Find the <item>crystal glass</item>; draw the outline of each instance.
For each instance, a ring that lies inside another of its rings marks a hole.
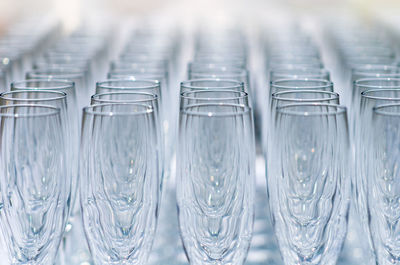
[[[367,179],[370,161],[368,159],[371,152],[369,143],[374,141],[373,126],[373,108],[380,105],[387,104],[396,104],[400,103],[400,89],[372,89],[361,92],[361,102],[358,116],[359,121],[356,128],[355,147],[355,161],[356,168],[354,181],[354,198],[355,204],[362,227],[366,233],[366,237],[369,249],[366,249],[366,253],[372,256],[373,245],[369,223],[370,221],[370,213],[368,209],[368,181]]]
[[[68,238],[72,236],[73,240],[63,240],[61,248],[60,255],[67,253],[77,253],[77,249],[83,241],[77,241],[77,238],[83,237],[83,231],[80,224],[81,220],[79,210],[77,203],[78,185],[78,163],[79,143],[80,125],[76,100],[76,90],[74,82],[54,79],[33,79],[14,82],[11,85],[12,94],[9,93],[5,94],[8,102],[12,96],[14,102],[18,101],[27,100],[31,104],[34,100],[41,101],[45,96],[47,102],[44,104],[49,105],[59,104],[59,100],[52,99],[49,95],[53,92],[66,94],[65,108],[61,108],[61,115],[66,114],[65,120],[67,121],[65,133],[67,144],[66,148],[67,152],[67,157],[69,160],[69,164],[67,168],[68,174],[71,174],[71,200],[70,215],[64,236]],[[67,255],[65,258],[67,260],[71,257]],[[43,98],[39,99],[39,95]],[[58,105],[56,107],[62,107]],[[32,91],[31,93],[27,91]]]
[[[197,90],[212,90],[216,89],[220,90],[223,89],[239,91],[245,91],[244,83],[239,81],[234,80],[222,79],[215,78],[212,78],[208,79],[197,79],[185,81],[181,82],[180,89],[181,92]]]
[[[26,75],[26,79],[58,79],[71,81],[75,83],[77,104],[79,109],[88,104],[90,95],[94,92],[90,89],[89,82],[89,74],[87,69],[78,68],[74,67],[62,68],[57,67],[53,68],[38,69],[29,71]]]
[[[319,79],[326,80],[330,81],[330,73],[327,69],[307,68],[296,67],[292,68],[281,68],[271,69],[270,74],[270,82],[275,81],[281,79],[306,79],[304,78],[313,79]]]
[[[270,82],[270,92],[271,94],[275,92],[291,90],[316,90],[329,91],[333,92],[333,84],[331,81],[319,79],[310,79],[306,78],[302,79],[298,78],[299,79],[282,79]]]
[[[191,264],[243,264],[247,255],[252,235],[252,230],[254,218],[254,168],[255,158],[253,125],[251,109],[242,105],[223,103],[204,103],[186,106],[181,112],[177,166],[177,198],[180,230],[186,254]]]
[[[160,157],[156,123],[153,108],[148,105],[140,103],[117,103],[113,104],[102,104],[84,108],[82,138],[80,159],[81,197],[81,204],[85,233],[95,265],[116,264],[146,264],[147,259],[150,252],[156,228],[159,197],[159,184],[160,174],[158,165]]]
[[[149,105],[154,111],[154,118],[156,122],[157,127],[156,131],[158,136],[161,150],[160,155],[162,159],[160,159],[160,177],[161,177],[159,182],[160,186],[160,192],[162,189],[164,179],[165,163],[166,163],[165,158],[164,148],[165,141],[162,129],[162,113],[159,109],[159,100],[157,95],[146,92],[134,91],[128,91],[124,92],[112,92],[106,93],[96,94],[91,97],[91,105],[102,104],[108,104],[112,103],[116,104],[127,103],[133,103]]]
[[[367,78],[359,79],[355,81],[353,87],[352,100],[352,104],[355,109],[359,109],[360,99],[361,93],[366,90],[373,89],[383,89],[400,88],[400,78],[388,78],[382,77],[380,78]]]
[[[3,173],[0,177],[0,185],[3,205],[1,217],[1,225],[8,251],[10,264],[53,265],[65,227],[69,208],[68,201],[70,190],[70,186],[67,175],[65,140],[60,114],[60,109],[51,106],[39,105],[19,104],[19,105],[0,106],[0,117],[2,126],[0,131],[1,149],[1,155],[0,166]]]
[[[381,64],[375,65],[368,64],[364,65],[357,65],[353,68],[351,70],[352,77],[351,78],[352,84],[357,80],[367,78],[380,78],[382,77],[387,78],[392,77],[397,78],[395,77],[400,77],[400,68],[396,66],[392,65],[379,65]]]
[[[154,80],[138,79],[112,79],[114,80],[109,80],[98,82],[96,84],[96,94],[99,94],[111,92],[133,92],[131,91],[140,92],[144,92],[153,94],[157,95],[160,100],[162,100],[162,91],[160,87],[160,82]]]
[[[214,69],[223,69],[224,67],[228,69],[231,68],[235,68],[246,69],[246,64],[241,61],[225,62],[210,62],[204,61],[206,62],[198,61],[193,61],[195,62],[190,62],[188,65],[188,73],[195,71],[201,70],[208,69],[211,71]]]
[[[246,106],[249,106],[249,101],[247,92],[224,89],[220,90],[216,89],[214,90],[201,90],[185,91],[180,94],[180,108],[181,110],[186,107],[194,104],[207,103],[223,103],[238,104]]]
[[[246,90],[249,90],[249,85],[250,83],[249,78],[249,74],[247,70],[239,68],[229,68],[231,69],[209,70],[200,70],[192,71],[188,73],[189,80],[203,79],[212,78],[225,79],[232,80],[236,80],[244,83],[246,87]]]
[[[368,211],[370,233],[371,235],[376,256],[376,264],[397,264],[400,258],[399,253],[400,249],[398,241],[398,235],[397,231],[399,215],[397,213],[399,209],[398,201],[399,187],[398,174],[400,129],[400,104],[392,104],[376,106],[373,110],[372,134],[371,141],[368,141],[367,163],[366,176],[367,195],[366,208]]]
[[[346,235],[350,192],[350,178],[348,170],[349,156],[349,144],[346,111],[345,107],[332,104],[315,103],[287,104],[277,108],[275,127],[270,147],[274,155],[268,157],[268,191],[274,229],[284,263],[288,265],[299,264],[336,264]]]

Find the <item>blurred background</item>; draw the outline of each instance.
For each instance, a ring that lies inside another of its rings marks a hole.
[[[232,0],[228,1],[222,0],[217,1],[209,0],[196,1],[192,0],[171,0],[165,1],[159,0],[48,0],[0,0],[0,30],[4,30],[7,25],[25,16],[48,16],[59,20],[67,30],[71,30],[81,22],[100,17],[138,18],[145,17],[149,15],[172,16],[176,18],[199,17],[217,18],[223,16],[229,16],[233,14],[243,17],[249,17],[253,19],[260,19],[277,16],[281,9],[307,15],[323,15],[327,14],[334,16],[346,12],[356,12],[364,15],[378,17],[390,21],[396,19],[396,11],[400,6],[400,1],[396,0],[284,0],[277,1],[271,0]],[[256,12],[260,14],[255,16]]]

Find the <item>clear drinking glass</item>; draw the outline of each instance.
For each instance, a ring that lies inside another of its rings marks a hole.
[[[193,71],[188,73],[189,77],[189,80],[203,79],[212,78],[217,79],[215,78],[221,79],[236,80],[244,83],[247,91],[248,89],[249,91],[249,84],[250,84],[248,71],[245,69],[238,68],[235,68],[231,69],[226,69],[210,71],[206,70],[207,71]]]
[[[362,225],[368,237],[368,241],[370,249],[366,249],[370,252],[373,248],[373,244],[369,225],[370,219],[368,207],[368,191],[367,180],[370,161],[368,159],[371,151],[368,143],[372,142],[374,138],[373,129],[373,108],[380,105],[389,104],[396,104],[400,103],[400,88],[398,89],[374,89],[363,91],[361,94],[361,102],[358,116],[359,121],[356,128],[355,147],[356,145],[355,152],[356,172],[354,182],[354,199],[356,208]]]
[[[137,79],[113,79],[111,80],[102,81],[96,83],[96,94],[101,94],[109,92],[133,92],[131,91],[140,92],[144,92],[153,94],[157,95],[160,100],[162,100],[162,92],[160,86],[160,82],[155,80]]]
[[[239,81],[234,80],[222,79],[215,78],[211,78],[209,79],[197,79],[185,81],[181,82],[180,86],[180,90],[181,92],[197,90],[212,90],[216,89],[220,90],[223,89],[239,91],[245,91],[244,83]]]
[[[352,85],[356,80],[357,80],[365,78],[378,78],[383,77],[387,78],[392,77],[397,78],[395,77],[400,77],[400,68],[396,66],[392,65],[375,65],[368,64],[364,65],[358,65],[351,69],[352,78],[351,76]]]
[[[231,104],[203,103],[188,106],[181,110],[179,147],[177,163],[177,188],[176,192],[178,207],[180,230],[186,254],[191,264],[243,264],[246,258],[252,235],[254,216],[254,168],[255,158],[253,125],[251,109],[243,105]]]
[[[335,264],[339,255],[346,235],[350,190],[350,178],[348,170],[349,157],[349,144],[346,111],[345,107],[332,104],[311,103],[285,105],[277,108],[275,127],[270,147],[274,155],[268,157],[268,189],[271,213],[276,236],[284,263],[288,265],[299,264]]]
[[[207,103],[223,103],[238,104],[243,105],[249,107],[249,101],[247,92],[231,90],[224,89],[220,90],[217,89],[213,90],[203,90],[185,91],[180,94],[180,108],[181,110],[186,107],[194,104]]]
[[[330,81],[330,73],[328,70],[324,69],[310,68],[293,67],[291,68],[283,68],[271,69],[270,74],[270,82],[275,81],[281,79],[306,79],[304,78],[313,79],[319,79],[326,80]]]
[[[65,139],[59,109],[52,106],[40,105],[19,104],[15,105],[0,106],[0,117],[2,126],[0,132],[2,158],[0,162],[0,166],[3,173],[0,178],[0,185],[3,205],[1,217],[1,224],[11,264],[53,265],[65,227],[69,208],[68,201],[70,190],[67,174]]]
[[[88,104],[90,95],[94,92],[90,89],[89,82],[89,74],[87,69],[85,69],[74,67],[62,68],[56,67],[54,68],[38,69],[29,71],[26,75],[26,79],[30,80],[31,79],[57,79],[66,80],[74,82],[76,89],[76,96],[77,104],[79,109]]]
[[[158,165],[160,157],[156,123],[153,108],[148,105],[140,103],[117,103],[113,104],[102,104],[84,108],[82,138],[80,158],[81,198],[81,205],[86,236],[95,265],[116,264],[146,264],[147,259],[150,252],[155,233],[158,211],[160,174]]]
[[[159,100],[157,95],[145,92],[135,91],[129,91],[125,92],[112,92],[108,93],[96,94],[91,97],[91,104],[94,105],[98,104],[123,103],[132,103],[145,104],[150,106],[154,111],[155,119],[157,127],[157,133],[159,140],[161,150],[160,155],[162,159],[160,159],[160,177],[161,177],[159,182],[160,186],[160,191],[162,192],[164,177],[165,166],[164,141],[165,141],[162,129],[162,114],[159,110]]]
[[[302,79],[298,78],[300,79],[282,79],[270,82],[270,92],[271,94],[275,92],[291,90],[316,90],[329,91],[333,92],[333,84],[331,81],[319,79],[310,79],[306,78]]]
[[[400,103],[376,106],[373,110],[372,135],[371,140],[367,142],[369,150],[367,158],[368,160],[366,172],[367,196],[366,207],[369,214],[369,226],[370,230],[376,257],[376,263],[381,265],[386,264],[396,264],[400,259],[400,247],[398,237],[399,203],[398,205],[399,188],[398,169],[399,164],[400,116]]]
[[[271,95],[270,111],[272,120],[276,119],[275,118],[276,110],[279,107],[286,105],[302,103],[315,103],[334,104],[339,105],[339,94],[335,92],[319,90],[289,90],[285,91],[276,92]]]
[[[359,109],[360,97],[362,92],[371,89],[385,89],[400,88],[400,78],[387,78],[384,77],[380,78],[366,78],[360,79],[355,81],[353,86],[352,101],[353,106],[356,110]]]
[[[65,133],[67,144],[66,148],[67,152],[67,158],[70,159],[67,169],[69,174],[71,174],[72,183],[71,192],[71,206],[69,220],[64,237],[75,237],[75,240],[62,240],[62,251],[60,251],[60,255],[64,255],[66,253],[74,253],[78,255],[76,250],[83,241],[77,242],[76,238],[83,236],[83,231],[80,224],[79,207],[77,207],[78,183],[78,164],[79,142],[80,129],[79,116],[76,100],[76,91],[74,82],[70,81],[51,79],[32,79],[30,80],[26,80],[14,82],[11,85],[11,91],[14,92],[13,97],[35,97],[35,91],[41,91],[40,95],[45,95],[44,92],[50,92],[66,93],[66,98],[65,109],[61,107],[61,116],[66,112],[66,117],[68,129]],[[46,105],[54,105],[49,102],[46,102]],[[11,94],[6,94],[9,99]],[[52,102],[55,103],[55,101],[48,99]],[[27,91],[32,91],[32,93],[26,92]],[[67,256],[66,259],[71,258]],[[74,249],[71,251],[68,249]]]

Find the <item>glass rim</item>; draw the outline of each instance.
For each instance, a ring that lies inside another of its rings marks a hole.
[[[384,104],[376,106],[373,107],[373,113],[376,115],[387,116],[400,117],[400,112],[390,112],[382,110],[383,109],[389,108],[392,107],[400,107],[400,103],[397,103],[393,104]]]
[[[153,89],[157,88],[160,89],[160,81],[157,80],[147,79],[125,78],[127,79],[110,79],[96,82],[96,89],[98,88],[111,89],[121,90],[138,89]],[[120,86],[112,85],[110,84],[114,82],[126,82],[130,83],[141,82],[147,83],[150,85],[136,86]]]
[[[236,88],[240,88],[244,89],[244,83],[236,80],[231,79],[211,78],[203,78],[199,79],[192,79],[180,82],[180,88],[197,89],[201,90],[205,90],[206,88],[217,89],[225,89]],[[222,86],[217,87],[215,86],[207,86],[201,87],[203,86],[199,86],[189,85],[193,82],[223,82],[232,83],[232,85]]]
[[[336,104],[316,103],[295,103],[297,104],[292,104],[276,107],[276,112],[281,115],[299,116],[304,117],[326,116],[341,115],[345,114],[347,113],[347,109],[345,106]],[[330,108],[331,107],[336,109],[336,111],[330,112],[316,111],[318,112],[302,111],[296,111],[286,110],[288,109],[296,107],[311,107],[326,107]]]
[[[239,116],[243,116],[248,114],[251,112],[251,108],[242,104],[222,103],[200,103],[196,104],[193,104],[185,106],[181,109],[181,113],[184,115],[192,116],[207,117],[211,118],[216,117],[226,117]],[[215,113],[208,111],[197,111],[187,110],[196,107],[201,107],[204,106],[225,106],[242,108],[244,110],[236,112]]]
[[[192,75],[200,77],[195,79],[211,77],[214,78],[223,78],[227,77],[228,79],[236,76],[245,77],[247,77],[248,73],[249,72],[245,69],[240,69],[240,68],[236,70],[238,71],[230,71],[232,70],[226,71],[212,72],[200,71],[196,70],[194,71],[190,71],[190,75]]]
[[[15,81],[11,83],[11,90],[55,90],[70,89],[74,89],[75,87],[75,83],[76,82],[67,80],[52,78],[45,78],[41,79],[29,79],[25,80]],[[25,86],[30,83],[36,83],[34,82],[53,83],[58,84],[58,87],[57,85],[53,86],[45,87],[39,85],[30,87]],[[25,85],[22,88],[21,85]]]
[[[83,76],[88,70],[87,68],[83,68],[74,66],[73,65],[69,67],[52,67],[50,66],[46,68],[35,69],[31,70],[26,73],[28,75],[38,75],[36,76],[43,75],[65,75],[70,76],[68,75],[75,76],[73,75],[79,76]]]
[[[133,103],[107,103],[103,104],[96,104],[84,107],[82,112],[86,115],[111,117],[116,116],[133,116],[146,115],[154,113],[154,109],[152,106],[143,104]],[[129,112],[109,111],[98,111],[94,108],[109,107],[111,106],[140,106],[144,108],[144,110],[143,111],[133,112]]]
[[[123,92],[117,91],[119,92],[109,92],[93,94],[91,97],[91,101],[104,102],[98,104],[109,103],[126,103],[145,102],[153,102],[153,101],[157,102],[158,100],[158,95],[151,93],[139,91],[129,91]],[[99,96],[112,95],[130,95],[128,94],[139,95],[145,95],[150,97],[152,97],[147,99],[127,100],[122,100],[104,99],[98,98]]]
[[[67,98],[67,94],[66,93],[62,91],[41,89],[36,89],[28,90],[30,89],[22,90],[21,90],[17,89],[19,90],[14,90],[0,93],[0,99],[12,101],[30,101],[28,102],[35,101],[50,101],[66,99]],[[19,98],[7,97],[7,95],[17,94],[21,94],[19,93],[33,93],[33,94],[38,93],[57,94],[53,97],[43,98]]]
[[[368,72],[363,72],[363,70],[384,69],[395,69],[400,71],[400,67],[392,64],[363,64],[359,65],[355,65],[355,66],[351,68],[352,73],[370,73]]]
[[[233,61],[234,62],[215,61],[207,62],[209,61],[192,61],[188,63],[188,70],[191,71],[197,67],[205,67],[209,66],[222,67],[236,68],[241,69],[245,69],[245,63]]]
[[[184,91],[180,93],[180,97],[184,99],[191,99],[210,100],[228,100],[243,99],[248,98],[248,93],[244,91],[230,90],[226,89],[214,90],[215,89],[211,90],[204,89],[206,90],[190,90]],[[201,98],[188,96],[185,94],[195,94],[200,93],[198,94],[205,93],[205,92],[209,93],[218,92],[226,92],[236,94],[240,94],[240,95],[236,97],[232,96],[233,97],[215,98],[206,98],[208,97]]]
[[[129,74],[107,72],[107,76],[109,79],[124,80],[151,80],[155,81],[164,80],[166,76],[161,74],[160,75],[151,73],[141,73]]]
[[[167,75],[169,72],[167,68],[160,68],[155,67],[151,68],[141,68],[137,69],[133,68],[124,68],[122,69],[118,68],[116,69],[112,69],[107,73],[112,75],[115,74],[130,74],[134,75],[141,74],[158,75],[163,76]]]
[[[270,69],[270,72],[273,73],[281,73],[286,74],[288,70],[289,71],[293,70],[302,71],[306,71],[315,72],[315,74],[330,74],[330,72],[328,69],[324,68],[316,68],[304,66],[302,66],[296,67],[295,64],[293,68],[278,67]]]
[[[357,87],[362,87],[374,89],[375,88],[394,88],[399,87],[400,89],[400,77],[398,78],[394,77],[377,77],[375,78],[364,78],[358,79],[354,81],[354,85]],[[398,81],[399,83],[399,85],[393,85],[387,86],[381,85],[377,85],[359,84],[363,82],[368,82],[370,81]]]
[[[285,89],[301,88],[306,89],[325,88],[332,87],[333,89],[333,82],[331,81],[326,80],[322,79],[304,78],[284,78],[286,79],[281,79],[275,80],[270,82],[271,86],[271,87]],[[324,84],[318,85],[300,86],[296,86],[280,85],[276,83],[284,82],[288,82],[289,81],[297,82],[300,81],[305,81],[305,82],[309,81],[313,82],[317,82],[326,83]]]
[[[392,101],[390,100],[398,101],[396,100],[400,101],[400,94],[398,98],[394,97],[390,97],[378,96],[369,95],[369,93],[379,92],[392,91],[396,91],[400,93],[400,88],[400,87],[398,88],[394,88],[376,89],[371,89],[361,92],[361,97],[363,98],[375,100],[385,100]]]
[[[331,100],[340,99],[340,95],[336,92],[320,90],[284,90],[286,91],[281,91],[275,92],[271,94],[272,99],[283,101],[290,101],[297,102],[305,101],[312,102],[327,101]],[[325,98],[290,98],[280,97],[280,95],[285,94],[289,94],[292,93],[310,93],[327,94],[332,96],[333,97]]]
[[[54,106],[41,104],[12,104],[10,105],[6,105],[0,106],[0,117],[5,118],[23,118],[38,117],[42,117],[58,115],[60,114],[60,108]],[[29,107],[41,109],[47,109],[50,111],[43,113],[31,113],[27,114],[13,113],[15,114],[9,113],[3,113],[2,110],[10,108],[10,109],[23,108],[27,108],[25,107]]]

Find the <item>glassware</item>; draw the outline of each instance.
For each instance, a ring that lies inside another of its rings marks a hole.
[[[109,92],[128,92],[130,91],[151,93],[157,95],[162,101],[162,91],[160,87],[160,82],[155,80],[137,79],[111,79],[113,80],[108,80],[96,83],[96,94],[101,94]]]
[[[392,77],[397,78],[395,77],[400,77],[400,68],[396,66],[392,65],[374,65],[369,64],[365,65],[358,65],[351,69],[352,79],[351,78],[352,84],[357,80],[367,78],[379,78],[383,77],[387,78]]]
[[[234,80],[222,79],[215,78],[212,78],[208,79],[197,79],[185,81],[181,82],[180,89],[181,92],[197,90],[210,90],[219,89],[217,90],[225,89],[230,90],[241,91],[245,92],[245,90],[244,83],[239,81]]]
[[[353,87],[352,100],[352,104],[355,109],[359,109],[360,99],[361,93],[366,90],[373,89],[383,89],[400,88],[400,78],[386,78],[382,77],[380,78],[366,78],[360,79],[355,81]]]
[[[176,193],[178,206],[180,229],[185,251],[190,264],[243,264],[247,254],[252,235],[252,230],[254,218],[254,185],[255,180],[254,171],[255,156],[253,123],[251,109],[243,105],[231,104],[203,103],[187,106],[181,111],[179,144],[177,164],[177,189]]]
[[[310,79],[306,78],[302,79],[298,78],[300,79],[282,79],[274,81],[271,82],[270,87],[270,92],[271,94],[275,92],[291,90],[316,90],[329,91],[333,92],[333,84],[331,81],[319,79]]]
[[[8,251],[11,264],[22,264],[53,265],[65,227],[69,208],[68,201],[70,190],[70,183],[68,183],[64,134],[59,109],[52,106],[21,104],[15,105],[0,106],[0,117],[2,126],[0,131],[1,137],[1,155],[0,166],[3,173],[0,178],[0,183],[3,206],[1,217],[1,224]]]
[[[180,108],[181,110],[186,107],[194,104],[207,103],[223,103],[238,104],[243,105],[249,107],[249,101],[247,92],[224,89],[220,90],[217,89],[213,90],[201,90],[185,91],[180,94]]]
[[[369,151],[366,158],[368,159],[366,171],[367,197],[368,222],[375,252],[377,264],[394,264],[398,262],[399,258],[398,224],[399,215],[397,214],[399,209],[398,200],[399,181],[398,180],[399,175],[397,170],[399,161],[400,117],[400,104],[394,104],[382,105],[374,107],[373,112],[372,135],[371,140],[367,143]]]
[[[271,95],[271,102],[270,106],[271,119],[275,120],[276,109],[282,106],[286,105],[304,103],[315,103],[334,104],[339,105],[339,94],[335,92],[319,90],[283,90],[285,91],[276,92]],[[269,125],[273,128],[272,124]]]
[[[356,208],[363,228],[367,236],[368,244],[369,249],[365,250],[371,255],[371,250],[373,249],[373,245],[369,223],[370,220],[367,200],[368,198],[368,180],[367,180],[370,161],[368,159],[371,152],[369,143],[374,141],[373,134],[373,108],[380,105],[389,104],[396,104],[400,103],[400,88],[396,89],[372,89],[361,92],[361,102],[358,117],[359,121],[357,124],[356,131],[355,144],[356,172],[354,182],[354,199]]]
[[[85,232],[95,265],[111,264],[145,264],[149,254],[155,234],[158,211],[160,174],[158,165],[160,157],[156,123],[153,109],[148,105],[140,103],[118,103],[114,104],[102,104],[84,108],[80,164],[81,190],[81,205]]]
[[[74,82],[76,89],[76,97],[78,108],[80,109],[84,106],[89,102],[89,98],[92,93],[90,89],[89,82],[88,77],[89,79],[89,74],[87,69],[85,69],[74,67],[62,68],[56,67],[54,68],[38,69],[29,71],[26,75],[26,79],[30,80],[31,79],[57,79],[66,80]]]
[[[114,92],[98,94],[92,95],[91,100],[91,105],[102,104],[108,104],[112,103],[116,104],[127,103],[133,103],[149,105],[154,111],[155,119],[157,127],[157,133],[159,140],[161,150],[159,155],[163,157],[160,160],[160,177],[161,177],[159,182],[160,186],[160,191],[162,192],[164,177],[165,166],[164,163],[166,163],[164,156],[165,156],[164,150],[164,136],[162,133],[162,114],[159,110],[159,100],[157,95],[145,92],[135,91],[128,91],[124,92]]]
[[[281,254],[285,264],[336,264],[346,233],[350,191],[350,178],[348,170],[349,156],[349,144],[346,111],[345,107],[332,104],[311,103],[285,105],[277,108],[275,127],[270,147],[275,156],[268,156],[268,190],[273,223]]]
[[[68,240],[63,240],[61,248],[60,255],[66,255],[65,259],[68,261],[74,255],[79,255],[77,248],[78,249],[83,241],[77,241],[77,238],[83,237],[83,230],[81,229],[79,208],[76,203],[78,194],[78,165],[79,139],[80,129],[78,109],[76,101],[75,85],[74,82],[70,81],[51,79],[33,79],[29,80],[25,80],[11,83],[11,91],[13,94],[6,93],[7,100],[10,101],[10,96],[15,97],[22,97],[31,98],[28,101],[32,103],[34,97],[41,95],[47,95],[52,92],[65,93],[66,97],[65,108],[61,108],[61,114],[66,114],[67,125],[69,129],[65,131],[67,143],[67,158],[70,159],[67,169],[69,174],[71,174],[72,183],[71,192],[71,206],[69,219],[64,236]],[[57,101],[52,100],[48,97],[46,104],[51,105],[56,104]],[[32,93],[27,92],[32,90]],[[82,247],[87,249],[87,246]],[[17,99],[12,100],[17,101]],[[23,99],[18,100],[22,101]]]
[[[244,83],[246,87],[246,90],[249,90],[249,75],[247,70],[239,68],[229,68],[231,69],[210,70],[212,71],[206,70],[202,70],[192,71],[188,73],[189,77],[189,80],[203,79],[212,78],[225,79],[232,80],[236,80]]]
[[[313,79],[319,79],[326,80],[330,81],[330,72],[325,69],[307,68],[291,67],[293,68],[283,68],[271,69],[270,74],[270,82],[275,81],[281,79],[306,79],[304,78]]]

